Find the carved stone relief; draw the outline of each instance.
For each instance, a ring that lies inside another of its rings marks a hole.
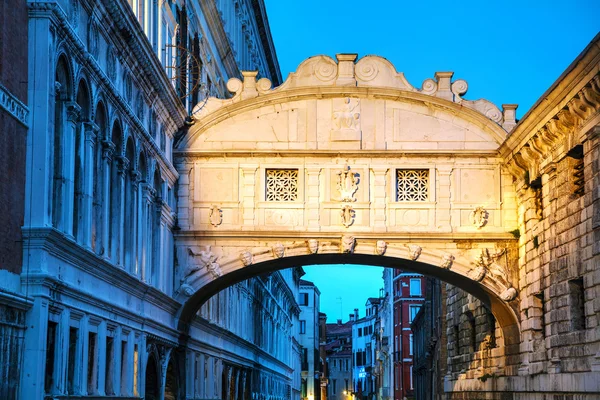
[[[309,250],[311,254],[315,254],[317,253],[319,248],[319,244],[318,240],[314,239],[310,239],[307,241],[307,245]]]
[[[354,196],[358,188],[359,179],[358,174],[354,173],[348,165],[345,165],[343,169],[337,173],[338,176],[337,189],[340,195],[340,201],[345,202],[353,202],[357,200]]]
[[[350,235],[343,235],[341,241],[341,247],[342,253],[353,253],[356,241],[354,237]]]
[[[332,123],[333,129],[331,133],[331,139],[335,141],[361,140],[360,119],[360,114],[357,109],[359,108],[360,100],[358,99],[345,98],[341,107],[334,111],[332,117]]]
[[[340,211],[340,215],[342,224],[347,228],[353,224],[354,222],[355,216],[355,212],[352,207],[351,205],[344,205]]]
[[[91,20],[88,26],[88,51],[94,58],[98,59],[98,48],[99,34],[95,20]]]
[[[273,255],[276,258],[281,258],[284,256],[285,250],[285,246],[281,243],[278,242],[272,247]]]
[[[376,243],[376,253],[379,255],[384,255],[387,249],[387,242],[386,242],[383,240],[378,240]]]
[[[482,206],[476,208],[470,213],[469,218],[469,219],[473,226],[474,226],[479,229],[486,225],[488,221],[489,214],[488,213]]]
[[[215,227],[219,226],[222,222],[222,211],[219,207],[218,205],[212,205],[209,214],[209,220],[211,224]]]
[[[244,265],[244,266],[248,266],[252,264],[253,262],[253,257],[251,252],[246,250],[241,253],[239,257],[240,257],[240,259]]]
[[[440,266],[441,267],[445,269],[450,269],[455,259],[455,257],[451,254],[445,254],[442,258]]]
[[[411,260],[416,261],[419,257],[421,255],[422,249],[420,246],[413,244],[409,245],[408,244],[409,256]]]

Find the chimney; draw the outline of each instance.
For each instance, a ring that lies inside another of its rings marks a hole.
[[[349,321],[352,322],[354,321],[354,314],[349,314]]]
[[[354,311],[354,319],[356,322],[359,318],[358,317],[358,308],[355,308]]]
[[[341,325],[342,324],[342,320],[340,319],[337,320],[337,325]]]

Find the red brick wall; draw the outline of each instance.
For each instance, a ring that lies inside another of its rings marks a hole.
[[[24,216],[26,147],[27,129],[1,107],[0,110],[0,269],[5,269],[20,274],[22,262],[21,228]],[[0,83],[24,103],[27,104],[27,81],[28,77],[27,52],[27,6],[24,0],[0,1]]]

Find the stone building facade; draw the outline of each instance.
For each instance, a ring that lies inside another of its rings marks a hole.
[[[351,314],[351,318],[347,322],[343,323],[339,320],[335,323],[330,323],[326,325],[325,346],[325,352],[327,386],[327,398],[330,400],[347,400],[348,393],[352,391],[353,387],[352,373],[353,367],[352,336],[352,327],[354,320],[354,314]]]
[[[300,285],[298,303],[300,308],[299,323],[299,332],[298,341],[301,347],[301,369],[299,370],[301,378],[301,400],[321,400],[321,384],[322,366],[320,354],[320,344],[321,340],[320,333],[320,292],[313,282],[301,280]]]
[[[234,287],[212,302],[220,303],[224,297],[246,299],[247,314],[272,322],[271,338],[254,338],[255,343],[231,334],[217,345],[214,340],[230,322],[207,312],[194,320],[194,328],[202,332],[183,349],[178,346],[176,284],[172,275],[178,261],[174,258],[175,193],[178,174],[172,161],[173,138],[185,127],[192,106],[202,102],[209,94],[226,96],[225,83],[243,68],[258,69],[273,81],[281,79],[262,1],[174,2],[58,0],[3,3],[1,10],[0,107],[2,170],[0,205],[10,210],[2,213],[0,280],[0,331],[3,359],[0,371],[6,379],[0,398],[40,399],[46,396],[148,398],[242,398],[248,393],[272,393],[273,398],[289,398],[291,375],[291,327],[298,312],[291,288],[294,280],[279,272],[268,282],[257,279],[243,287]],[[257,356],[269,361],[256,363]]]

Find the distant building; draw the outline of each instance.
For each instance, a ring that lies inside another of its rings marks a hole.
[[[413,320],[411,327],[413,334],[413,376],[414,396],[415,400],[434,400],[441,399],[444,394],[443,385],[444,377],[447,372],[446,297],[446,284],[434,278],[427,278],[426,289],[424,304]]]
[[[300,307],[299,326],[299,342],[301,346],[301,399],[306,400],[321,400],[321,395],[320,382],[321,374],[319,326],[320,292],[318,288],[312,282],[300,280],[299,298],[298,303]]]
[[[348,400],[348,395],[353,389],[352,372],[353,368],[352,351],[352,326],[354,322],[354,314],[350,314],[350,320],[343,324],[341,319],[335,323],[331,323],[326,325],[326,338],[325,342],[327,382],[327,396],[328,400]]]
[[[384,287],[380,293],[381,301],[379,305],[379,310],[376,323],[377,338],[376,343],[376,360],[378,364],[379,387],[378,398],[382,400],[389,400],[393,399],[394,366],[393,361],[393,335],[394,331],[393,298],[393,276],[394,270],[390,268],[385,268],[383,272]]]
[[[355,320],[353,327],[352,343],[354,364],[353,375],[354,390],[356,398],[362,400],[371,399],[375,399],[377,395],[379,383],[376,371],[377,365],[375,352],[377,343],[376,321],[378,316],[379,306],[381,302],[381,298],[369,298],[365,303],[366,315],[362,318],[358,319],[358,309],[355,309]]]
[[[393,310],[394,318],[394,399],[402,399],[408,396],[412,396],[413,392],[412,370],[413,366],[413,333],[410,325],[422,306],[426,287],[425,283],[426,279],[422,275],[413,273],[407,273],[395,269],[393,278],[394,304]]]

